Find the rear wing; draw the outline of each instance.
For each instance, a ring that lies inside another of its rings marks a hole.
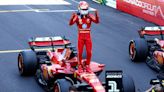
[[[31,48],[34,49],[34,47],[43,47],[58,46],[63,46],[70,45],[71,44],[69,40],[64,37],[58,36],[54,36],[56,37],[35,37],[37,38],[32,37],[31,40],[30,38],[28,43]]]
[[[144,38],[145,35],[151,36],[155,36],[160,35],[162,40],[163,38],[162,34],[163,36],[164,34],[164,26],[158,26],[154,27],[145,27],[143,28],[139,31],[138,32],[141,38]]]

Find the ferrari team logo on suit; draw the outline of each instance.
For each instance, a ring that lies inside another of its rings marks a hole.
[[[84,29],[88,28],[87,27],[87,24],[83,24],[82,27]]]

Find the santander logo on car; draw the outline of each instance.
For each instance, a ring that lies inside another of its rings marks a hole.
[[[142,12],[144,13],[152,16],[157,17],[158,13],[160,16],[164,21],[164,11],[162,11],[162,7],[159,5],[157,5],[146,2],[139,0],[122,0],[125,2],[136,6],[142,8]],[[160,2],[164,2],[164,0],[157,0]]]

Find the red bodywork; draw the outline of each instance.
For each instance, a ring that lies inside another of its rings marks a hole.
[[[164,26],[158,26],[160,27],[156,26],[158,27],[146,27],[139,31],[138,31],[140,36],[143,37],[145,35],[155,36],[156,35],[164,35]]]
[[[164,65],[164,51],[158,51],[154,51],[154,56],[156,60],[157,60],[160,65]],[[161,48],[163,50],[164,50],[164,40],[158,40],[157,43]]]
[[[158,62],[160,65],[164,65],[164,52],[162,51],[155,51],[154,53],[154,57]]]
[[[164,31],[156,30],[153,31],[149,30],[142,30],[140,31],[139,32],[139,33],[141,37],[145,35],[150,35],[151,36],[155,35],[159,35],[163,34],[164,36]]]
[[[72,67],[76,67],[78,64],[77,57],[75,57],[71,59],[64,62],[60,61],[59,62],[59,58],[61,54],[61,52],[49,52],[47,53],[51,53],[52,57],[51,55],[51,59],[52,65],[51,66],[44,64],[42,66],[44,77],[48,79],[48,78],[53,77],[58,74],[64,73],[65,74],[70,74],[75,75],[74,77],[81,81],[84,81],[85,82],[93,88],[94,92],[105,92],[105,90],[102,84],[94,72],[98,72],[103,70],[104,69],[104,65],[103,64],[99,64],[93,61],[91,62],[90,67],[93,72],[91,73],[83,72],[85,73],[78,73],[76,69]],[[85,62],[85,60],[82,61]]]
[[[85,73],[87,72],[81,73],[80,74],[77,70],[75,73],[75,74],[79,80],[84,81],[88,84],[93,88],[94,92],[105,92],[105,89],[102,84],[98,78],[94,73],[95,72],[89,73]]]
[[[54,52],[52,51],[47,51],[47,55],[50,59],[51,65],[43,64],[42,63],[41,67],[43,74],[44,79],[49,80],[47,79],[54,78],[56,75],[63,74],[69,75],[72,74],[76,80],[87,83],[87,84],[93,88],[94,92],[105,92],[105,89],[100,81],[96,75],[95,72],[98,72],[103,71],[105,65],[104,64],[100,64],[93,61],[90,63],[90,67],[93,72],[91,73],[82,72],[84,73],[78,73],[76,68],[75,68],[78,64],[78,60],[76,56],[68,60],[62,61],[60,58],[64,49],[65,48],[56,48]],[[30,47],[31,46],[51,46],[51,45],[53,41],[53,45],[65,45],[69,43],[71,41],[62,39],[63,40],[59,40],[45,41],[46,40],[38,41],[34,41],[36,40],[29,42]],[[84,62],[86,62],[86,59],[81,60]]]
[[[161,36],[161,39],[158,39],[156,37],[156,40],[154,39],[159,46],[160,46],[161,50],[157,51],[159,50],[153,52],[155,53],[153,53],[155,60],[161,65],[163,65],[164,63],[164,50],[163,52],[164,48],[164,39],[162,39],[164,37],[162,37],[164,34],[164,27],[162,26],[158,26],[160,27],[146,27],[142,30],[138,31],[141,38],[142,38],[146,35],[151,36],[159,36],[157,35]]]
[[[164,48],[164,40],[162,38],[164,37],[162,37],[164,34],[164,26],[159,26],[161,27],[146,27],[139,31],[138,32],[141,38],[144,38],[145,35],[152,36],[161,36],[161,39],[158,40],[157,43],[158,44],[162,47],[160,48]]]

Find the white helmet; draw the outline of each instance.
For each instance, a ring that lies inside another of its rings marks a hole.
[[[89,12],[89,4],[85,1],[80,1],[78,7],[79,13],[82,15],[87,15]]]

